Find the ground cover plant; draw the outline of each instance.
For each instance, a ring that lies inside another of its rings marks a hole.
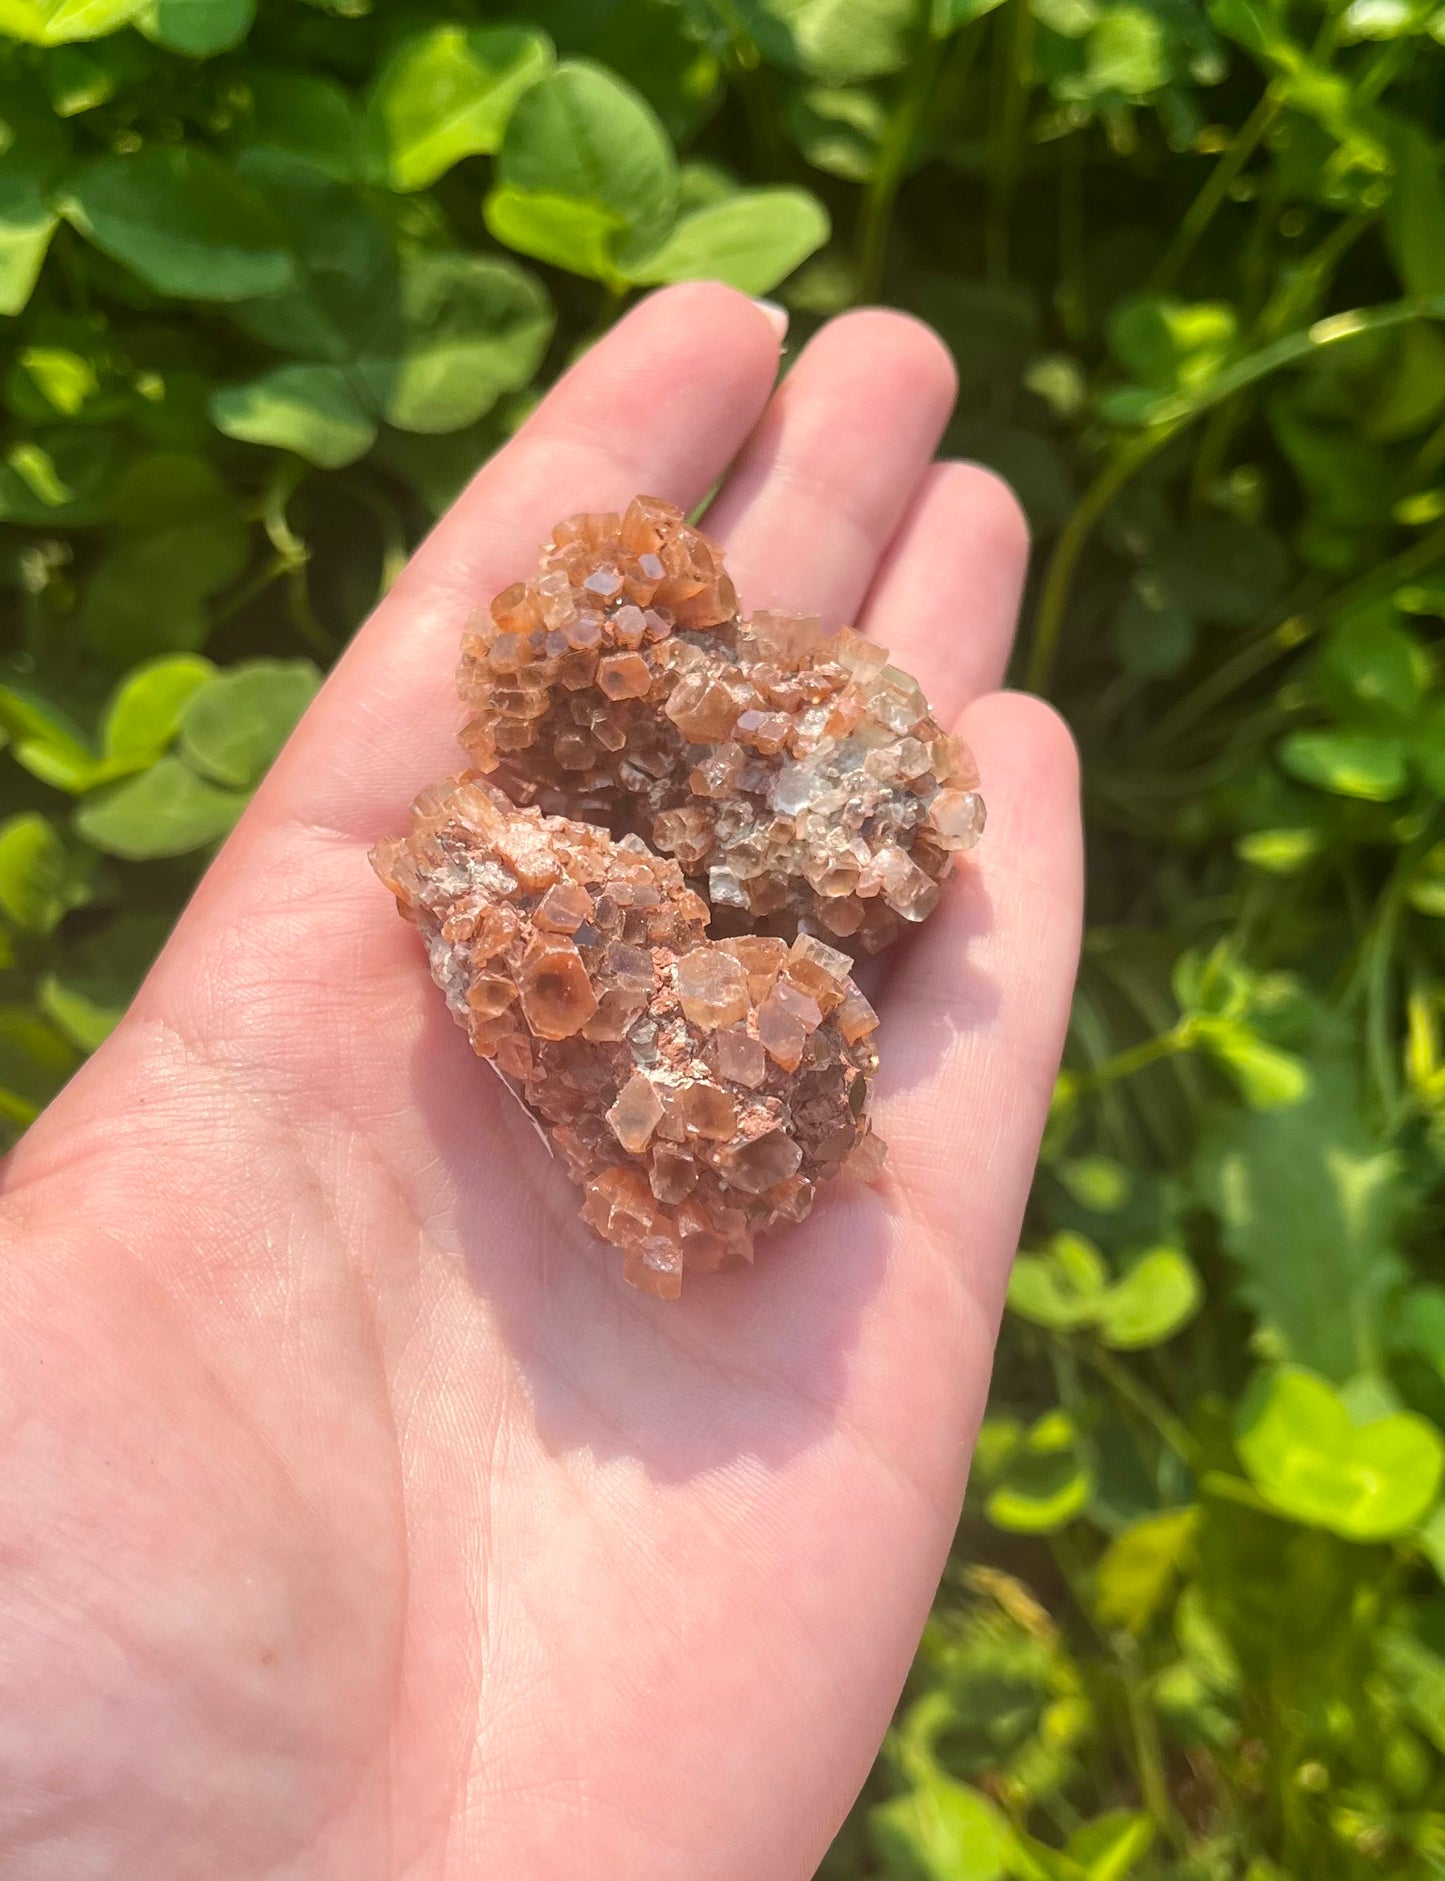
[[[1021,490],[1038,544],[1018,674],[1061,702],[1084,746],[1091,913],[1074,1019],[959,1545],[890,1739],[824,1873],[953,1881],[1290,1881],[1445,1875],[1445,1189],[1445,702],[1439,681],[1445,578],[1445,9],[1423,0],[561,0],[412,11],[327,0],[0,0],[0,580],[0,1116],[17,1133],[113,1022],[187,892],[342,644],[431,518],[567,360],[648,284],[707,275],[787,301],[795,334],[857,300],[883,299],[931,319],[954,347],[964,389],[948,449],[999,465]]]

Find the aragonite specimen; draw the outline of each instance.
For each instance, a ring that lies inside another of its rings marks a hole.
[[[462,737],[475,762],[515,800],[640,835],[653,850],[672,855],[724,924],[789,937],[809,930],[872,953],[933,910],[954,853],[972,846],[984,826],[977,774],[965,745],[937,724],[916,681],[889,662],[887,650],[849,631],[826,635],[811,617],[765,613],[742,619],[719,549],[667,502],[639,496],[624,513],[578,516],[556,528],[536,579],[508,588],[466,632],[459,685],[471,716]]]
[[[954,855],[977,841],[985,814],[970,753],[935,721],[917,684],[879,646],[848,630],[826,635],[815,618],[769,613],[742,616],[719,549],[664,500],[638,496],[623,514],[580,515],[554,529],[537,577],[503,592],[465,634],[459,686],[469,717],[462,739],[478,769],[422,793],[408,834],[378,843],[372,863],[426,941],[434,977],[478,1054],[494,1062],[584,1192],[582,1217],[601,1239],[622,1248],[627,1279],[666,1298],[680,1292],[684,1274],[750,1261],[757,1230],[806,1216],[820,1184],[844,1169],[871,1180],[884,1151],[867,1118],[877,1017],[851,977],[849,950],[874,952],[933,910]]]
[[[876,1015],[851,978],[847,956],[813,936],[706,938],[708,909],[671,860],[650,854],[635,836],[616,841],[595,826],[518,807],[474,773],[424,791],[414,807],[410,834],[378,843],[373,865],[425,939],[435,980],[478,1054],[491,1060],[523,1100],[584,1192],[583,1218],[601,1238],[623,1249],[625,1274],[635,1285],[668,1298],[680,1292],[684,1270],[709,1271],[751,1259],[755,1231],[808,1214],[817,1186],[846,1166],[869,1178],[881,1165],[882,1149],[866,1118]]]

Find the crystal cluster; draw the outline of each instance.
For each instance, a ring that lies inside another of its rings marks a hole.
[[[421,795],[407,836],[379,842],[372,863],[426,941],[433,974],[456,1018],[525,1104],[584,1193],[582,1216],[599,1237],[623,1249],[625,1275],[644,1290],[675,1297],[685,1270],[709,1271],[750,1259],[756,1230],[806,1216],[819,1184],[844,1169],[871,1180],[884,1156],[867,1114],[877,1017],[851,977],[850,951],[874,952],[933,910],[952,859],[980,836],[984,810],[970,753],[933,719],[918,685],[875,644],[847,630],[828,636],[813,617],[741,612],[720,551],[670,503],[639,496],[623,514],[581,515],[556,527],[536,578],[507,589],[466,632],[458,687],[470,715],[462,739],[477,769]]]
[[[624,514],[580,516],[557,527],[537,578],[506,590],[466,633],[459,687],[472,716],[462,736],[475,762],[515,799],[640,835],[651,848],[673,856],[725,925],[784,936],[812,930],[871,953],[932,911],[953,854],[976,843],[984,820],[977,775],[966,747],[934,721],[916,681],[889,663],[886,649],[849,631],[827,636],[815,618],[765,612],[742,619],[720,552],[669,503],[638,497]]]
[[[425,939],[434,977],[478,1054],[492,1060],[543,1126],[563,1164],[584,1189],[583,1217],[601,1238],[621,1247],[632,1283],[668,1298],[680,1292],[684,1268],[707,1272],[751,1258],[755,1230],[807,1215],[817,1185],[846,1166],[868,1178],[883,1160],[865,1114],[877,1016],[851,979],[848,957],[813,936],[706,938],[707,909],[672,861],[650,855],[636,838],[613,841],[597,827],[514,806],[483,779],[471,774],[426,791],[414,807],[411,834],[379,843],[373,865]]]

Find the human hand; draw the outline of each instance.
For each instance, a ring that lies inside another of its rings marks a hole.
[[[940,342],[903,316],[863,311],[826,326],[773,394],[778,340],[766,312],[725,288],[690,285],[646,300],[580,362],[458,501],[345,655],[209,874],[125,1021],[11,1154],[3,1194],[0,1501],[0,1869],[9,1881],[501,1881],[791,1881],[809,1876],[865,1775],[899,1691],[955,1528],[1006,1281],[1061,1046],[1077,949],[1081,888],[1076,772],[1067,732],[1039,702],[999,692],[1027,553],[1017,504],[988,472],[930,462],[953,395]],[[495,1076],[470,1055],[365,856],[422,786],[460,767],[452,675],[466,611],[523,574],[555,519],[648,492],[695,504],[733,462],[709,518],[746,604],[815,610],[882,638],[976,751],[990,828],[931,921],[888,965],[875,1117],[891,1159],[877,1191],[839,1183],[801,1227],[765,1237],[754,1270],[693,1282],[675,1304],[636,1295],[574,1217],[578,1201]]]

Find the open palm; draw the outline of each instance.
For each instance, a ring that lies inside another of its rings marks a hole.
[[[822,330],[776,393],[777,335],[768,314],[725,288],[675,288],[641,305],[575,368],[455,506],[346,655],[208,876],[125,1022],[11,1155],[2,1205],[12,1244],[0,1269],[0,1869],[10,1881],[248,1877],[406,1881],[807,1877],[865,1775],[900,1687],[950,1541],[986,1387],[998,1313],[1062,1039],[1077,944],[1080,883],[1075,771],[1067,733],[1038,702],[999,692],[1027,552],[1017,505],[985,471],[930,462],[953,397],[948,357],[932,334],[896,314],[855,313]],[[466,611],[527,571],[554,519],[652,492],[692,505],[733,465],[709,516],[746,604],[816,610],[882,638],[975,747],[990,808],[989,834],[931,922],[888,967],[876,1116],[892,1158],[877,1192],[839,1184],[801,1228],[767,1238],[754,1270],[695,1282],[671,1305],[633,1293],[573,1217],[577,1202],[493,1074],[470,1055],[365,857],[420,787],[458,767],[452,669]]]

